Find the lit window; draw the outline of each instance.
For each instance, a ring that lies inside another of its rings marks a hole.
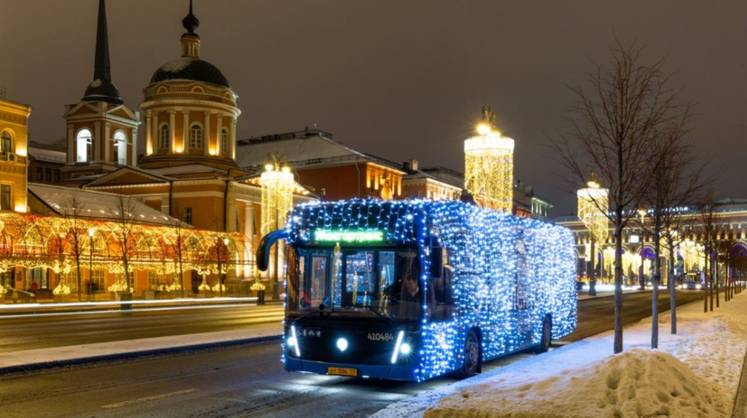
[[[190,138],[189,142],[190,148],[197,149],[203,149],[203,136],[202,129],[199,125],[195,124],[191,126],[190,133]]]
[[[168,152],[170,145],[170,131],[168,125],[165,124],[160,127],[160,133],[159,150]]]
[[[228,149],[228,132],[226,129],[222,129],[221,134],[221,139],[220,150],[224,155],[228,155],[229,150]]]
[[[76,162],[87,162],[91,160],[92,152],[92,135],[90,130],[86,129],[83,129],[78,132],[76,139]]]
[[[0,151],[3,153],[9,153],[11,152],[12,144],[12,139],[10,134],[7,131],[2,133],[1,140],[1,146]]]
[[[127,165],[127,138],[125,134],[122,130],[115,131],[114,137],[117,159],[117,163],[120,165]]]
[[[0,210],[11,210],[11,186],[6,184],[2,184],[4,185],[0,185]]]

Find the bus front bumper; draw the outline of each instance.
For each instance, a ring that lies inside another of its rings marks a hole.
[[[335,363],[316,361],[299,359],[288,356],[285,357],[285,370],[292,371],[306,372],[329,375],[330,368],[347,369],[355,369],[357,372],[357,377],[368,378],[377,378],[391,380],[416,381],[413,365],[386,366],[388,365],[365,365],[355,364]]]

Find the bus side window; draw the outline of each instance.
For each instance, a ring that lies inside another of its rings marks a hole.
[[[447,321],[453,319],[454,306],[452,282],[453,276],[453,267],[448,264],[448,257],[446,249],[443,249],[443,255],[442,268],[439,277],[432,277],[429,295],[429,301],[431,305],[431,321]]]

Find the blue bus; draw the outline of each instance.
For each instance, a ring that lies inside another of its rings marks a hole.
[[[548,350],[551,340],[568,335],[575,330],[577,315],[574,239],[567,228],[484,209],[464,202],[419,200],[389,201],[355,199],[343,201],[310,203],[297,206],[290,214],[285,228],[263,236],[256,253],[259,270],[267,270],[270,248],[277,240],[285,240],[288,249],[284,331],[282,357],[286,370],[355,377],[421,381],[452,372],[464,377],[480,373],[483,361],[534,347],[539,351]]]

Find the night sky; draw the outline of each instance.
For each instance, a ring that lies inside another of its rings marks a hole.
[[[195,0],[195,13],[201,21],[202,57],[222,69],[240,100],[239,138],[302,129],[315,123],[349,146],[396,161],[416,158],[424,165],[442,165],[463,171],[462,140],[470,135],[483,103],[494,106],[500,131],[516,140],[515,175],[557,206],[552,215],[563,216],[575,210],[574,196],[568,191],[566,174],[547,146],[564,128],[564,118],[572,97],[564,85],[579,83],[594,61],[605,61],[614,35],[627,42],[634,40],[646,46],[648,57],[667,56],[675,87],[682,87],[682,98],[696,103],[692,138],[701,157],[710,161],[709,175],[715,180],[718,196],[747,197],[743,186],[747,105],[747,1],[588,1],[294,0]],[[77,103],[92,78],[97,6],[97,0],[0,0],[0,86],[7,90],[6,98],[32,105],[31,140],[51,143],[64,137],[63,105]],[[113,80],[130,108],[137,108],[153,71],[180,54],[181,21],[187,10],[187,0],[111,0],[107,1]]]

